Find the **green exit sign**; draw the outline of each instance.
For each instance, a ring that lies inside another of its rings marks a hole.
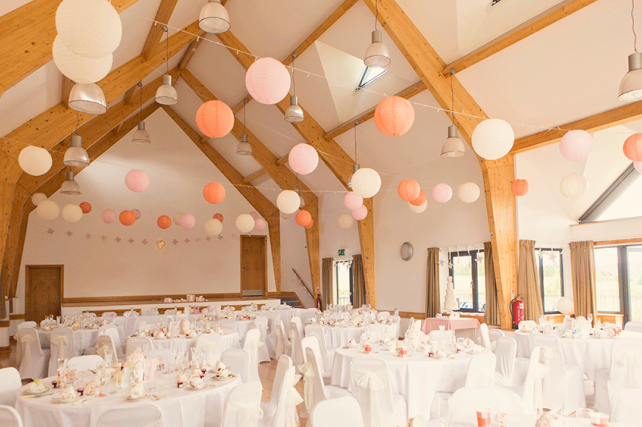
[[[338,256],[345,256],[345,249],[339,249],[338,252]]]

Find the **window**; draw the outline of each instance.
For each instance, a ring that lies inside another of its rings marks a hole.
[[[602,312],[621,313],[620,296],[620,283],[619,279],[620,273],[619,259],[620,255],[620,248],[616,247],[607,247],[603,248],[596,248],[594,252],[596,279],[596,299],[598,312]]]
[[[478,312],[485,312],[485,275],[483,255],[483,250],[473,250],[475,251],[457,252],[450,252],[449,273],[453,280],[455,294],[459,307],[459,311]]]
[[[355,91],[359,91],[382,76],[387,73],[387,70],[380,68],[372,68],[366,66],[359,83]]]
[[[624,317],[624,322],[631,321],[642,321],[642,245],[632,245],[628,246],[600,247],[594,250],[596,273],[596,295],[598,312],[622,313]]]
[[[547,314],[557,313],[556,304],[558,299],[564,296],[563,285],[562,249],[545,249],[535,248],[537,257],[537,261],[544,313]]]
[[[336,273],[336,297],[337,305],[343,305],[352,304],[352,289],[353,285],[352,280],[352,261],[338,261],[335,263]]]

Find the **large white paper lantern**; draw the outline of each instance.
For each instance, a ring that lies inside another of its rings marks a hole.
[[[114,56],[110,54],[104,57],[96,58],[91,58],[74,54],[61,40],[59,36],[54,41],[52,50],[54,62],[61,73],[76,83],[87,84],[98,82],[107,76],[111,70]]]
[[[589,155],[593,146],[593,137],[589,132],[582,130],[573,130],[566,133],[561,139],[559,145],[559,149],[563,157],[572,161],[580,161],[586,159]]]
[[[251,215],[247,214],[242,214],[237,217],[235,224],[238,230],[243,233],[247,233],[251,232],[254,228],[255,224],[255,219]]]
[[[28,146],[20,152],[18,159],[19,164],[24,172],[33,176],[40,176],[48,172],[51,168],[53,161],[49,152],[43,148],[32,146]]]
[[[122,24],[118,13],[108,0],[64,0],[57,9],[56,16],[56,28],[61,41],[73,52],[78,55],[94,58],[100,58],[112,54],[119,46],[122,35]]]
[[[219,236],[222,231],[223,226],[220,220],[213,218],[208,220],[207,220],[205,224],[205,229],[207,233],[208,234],[214,236]]]
[[[338,219],[339,226],[343,229],[346,229],[351,227],[354,221],[352,216],[344,213],[339,216]]]
[[[32,203],[36,206],[37,206],[42,202],[46,200],[47,200],[47,196],[43,193],[36,193],[32,195]]]
[[[67,204],[62,211],[62,215],[65,220],[71,223],[78,222],[82,217],[83,213],[81,208],[77,205],[71,204]]]
[[[413,203],[408,202],[409,207],[412,212],[415,213],[420,213],[424,212],[427,208],[427,201],[424,202],[424,203],[419,206],[415,206],[411,204]]]
[[[562,194],[566,197],[570,199],[577,199],[583,196],[588,190],[588,182],[586,178],[582,175],[577,173],[573,173],[568,175],[563,178],[560,184],[560,190]]]
[[[505,121],[498,119],[487,119],[478,124],[474,130],[472,136],[472,146],[477,155],[487,160],[495,160],[500,158],[509,153],[513,145],[515,137],[512,127]]]
[[[57,203],[51,200],[45,200],[39,204],[36,210],[39,217],[45,220],[53,220],[57,218],[60,213],[60,209]]]
[[[180,221],[183,215],[182,213],[175,213],[173,217],[173,221],[176,225],[180,225]]]
[[[458,186],[457,192],[458,196],[463,202],[468,203],[473,203],[479,198],[480,194],[480,189],[476,184],[471,182],[467,182],[462,184]]]
[[[287,214],[291,214],[295,212],[299,209],[300,205],[300,198],[298,194],[294,191],[290,190],[283,190],[277,197],[277,206],[281,212]]]
[[[351,181],[352,188],[354,192],[363,198],[370,198],[377,194],[381,186],[381,179],[378,173],[374,170],[370,168],[360,168],[357,172],[353,174]]]

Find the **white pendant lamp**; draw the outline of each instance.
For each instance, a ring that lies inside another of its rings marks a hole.
[[[175,89],[172,85],[172,76],[166,73],[163,77],[163,84],[158,88],[155,96],[155,100],[158,104],[165,105],[174,105],[178,103],[178,97],[177,93]],[[163,29],[166,33],[166,57],[167,73],[169,73],[169,39],[168,30],[167,26],[163,26]]]
[[[296,95],[296,88],[294,76],[295,69],[294,68],[294,58],[296,58],[297,54],[292,54],[293,59],[292,63],[293,67],[292,81],[293,83],[293,94],[290,98],[290,106],[286,109],[284,118],[286,122],[294,123],[298,123],[304,121],[304,114],[302,108],[298,104],[298,99]]]
[[[231,27],[231,25],[228,13],[224,6],[221,4],[220,0],[209,0],[203,7],[201,10],[199,20],[199,28],[204,31],[210,33],[217,34],[227,32]]]
[[[451,68],[450,72],[451,94],[451,103],[452,125],[448,129],[448,138],[442,146],[441,157],[454,158],[463,156],[466,154],[465,143],[458,137],[457,128],[454,124],[454,95],[452,78],[454,78],[455,70]]]
[[[138,129],[134,133],[132,137],[132,142],[136,144],[142,145],[151,144],[151,139],[149,133],[145,129],[145,124],[143,120],[142,105],[143,105],[142,92],[142,83],[138,83],[140,95],[140,121],[138,124]]]
[[[245,106],[244,104],[243,113],[243,124],[244,128],[243,133],[241,137],[241,140],[237,146],[236,153],[237,155],[250,156],[252,155],[252,148],[248,141],[247,135],[245,129]],[[247,99],[245,99],[243,103],[247,103]]]
[[[74,178],[74,171],[67,171],[67,177],[66,181],[62,185],[60,191],[62,194],[71,195],[81,195],[80,187]]]
[[[621,81],[619,88],[618,100],[628,102],[642,99],[642,53],[637,51],[636,43],[637,39],[635,31],[635,24],[633,11],[634,7],[634,2],[632,1],[632,9],[631,11],[632,25],[634,36],[634,48],[635,52],[628,57],[628,71]]]
[[[368,67],[373,68],[385,68],[391,61],[389,50],[382,42],[382,32],[377,30],[378,14],[378,1],[376,0],[376,6],[375,29],[372,33],[372,44],[367,48],[364,60],[364,64]]]
[[[65,152],[63,163],[67,166],[78,167],[85,167],[90,165],[90,159],[86,150],[82,146],[82,137],[79,135],[72,135],[71,143],[71,147]]]
[[[96,115],[105,113],[107,109],[106,99],[102,90],[98,85],[91,83],[93,84],[75,84],[70,92],[68,104],[69,108],[77,111]]]
[[[299,207],[299,209],[301,209],[305,207],[305,202],[301,195],[301,190],[298,188],[296,188],[295,191],[298,195],[300,200]]]

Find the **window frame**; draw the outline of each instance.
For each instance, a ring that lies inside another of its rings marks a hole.
[[[349,270],[349,299],[351,306],[353,303],[353,299],[354,293],[353,284],[352,265],[352,261],[346,260],[335,261],[335,272],[334,272],[336,279],[335,288],[336,294],[335,292],[336,302],[338,305],[340,300],[339,289],[339,272],[340,264],[349,264],[348,268]]]
[[[538,267],[538,272],[540,284],[540,291],[544,313],[546,315],[561,314],[558,310],[550,311],[546,311],[545,301],[544,282],[543,251],[554,251],[559,252],[560,274],[560,279],[561,297],[565,297],[564,286],[564,280],[563,257],[563,248],[537,248],[533,249],[536,251],[538,260],[539,260]]]
[[[479,302],[478,272],[476,259],[479,253],[484,253],[484,249],[476,249],[469,251],[461,251],[449,252],[449,263],[448,267],[450,276],[453,277],[453,285],[455,280],[454,271],[454,259],[457,257],[463,257],[467,256],[470,257],[471,267],[472,285],[473,307],[472,309],[459,308],[454,311],[469,313],[485,313],[485,311],[480,311]]]
[[[631,301],[631,290],[629,284],[629,271],[628,248],[637,246],[642,248],[642,244],[632,244],[628,245],[612,245],[598,246],[594,248],[594,252],[601,249],[615,248],[617,252],[617,260],[618,284],[620,307],[620,311],[606,311],[597,309],[599,314],[618,314],[623,316],[623,322],[624,324],[629,321],[631,313],[631,309],[630,305]],[[596,286],[597,284],[597,277],[596,279]]]

